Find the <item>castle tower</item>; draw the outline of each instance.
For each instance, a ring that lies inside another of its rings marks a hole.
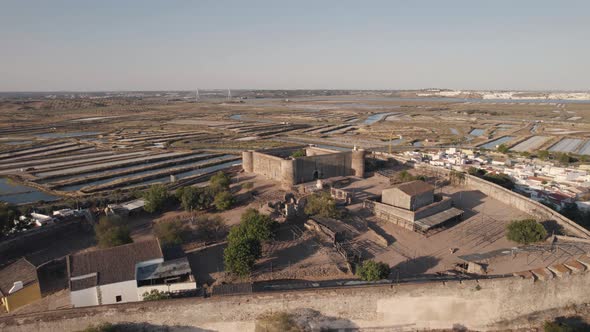
[[[358,177],[364,177],[365,169],[365,151],[364,149],[360,149],[355,146],[352,152],[352,156],[351,167],[354,172],[354,175]]]
[[[295,164],[296,160],[294,159],[286,159],[281,161],[281,183],[284,188],[290,188],[296,184]]]
[[[249,150],[251,151],[243,151],[242,154],[242,166],[244,171],[249,173],[253,173],[253,151]]]

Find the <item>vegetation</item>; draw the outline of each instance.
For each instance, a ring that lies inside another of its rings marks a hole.
[[[227,210],[231,208],[235,201],[233,196],[229,191],[225,190],[217,193],[215,196],[213,203],[217,210],[222,211],[223,211]]]
[[[464,173],[453,170],[451,170],[451,172],[449,174],[449,179],[451,184],[456,185],[460,185],[465,183],[465,175]]]
[[[228,245],[224,251],[224,258],[226,269],[235,274],[242,277],[247,276],[250,272],[256,261],[262,255],[262,242],[269,240],[272,236],[275,224],[268,216],[261,214],[256,209],[248,209],[241,217],[241,223],[237,226],[232,228],[228,236]]]
[[[544,240],[547,236],[547,232],[543,226],[534,219],[526,219],[522,220],[516,220],[511,222],[507,227],[507,233],[506,235],[509,240],[516,242],[520,244],[527,244],[537,242]]]
[[[254,183],[252,182],[247,182],[243,184],[242,187],[244,189],[250,190],[251,189],[254,187]]]
[[[297,158],[304,157],[306,156],[306,152],[305,149],[300,149],[295,151],[291,154],[292,159],[293,158]]]
[[[543,328],[544,332],[571,332],[584,331],[581,329],[577,329],[568,325],[564,323],[556,322],[550,322],[548,321],[544,323]]]
[[[473,176],[482,177],[487,173],[487,171],[483,169],[474,167],[472,166],[473,167],[469,167],[467,173]]]
[[[148,189],[144,194],[143,198],[145,199],[145,205],[144,209],[150,213],[160,212],[164,210],[170,203],[171,198],[166,187],[161,184],[155,184]]]
[[[579,224],[585,228],[590,229],[590,211],[585,211],[578,208],[577,204],[573,203],[565,206],[559,212],[563,215]],[[581,196],[581,200],[585,201],[590,200],[590,197],[587,197],[588,193],[586,196]]]
[[[211,216],[203,215],[196,218],[196,232],[197,236],[206,240],[218,240],[224,238],[227,233],[228,228],[223,219],[219,216]]]
[[[118,330],[116,326],[112,324],[108,323],[101,323],[103,324],[95,325],[97,326],[91,325],[89,326],[83,330],[79,331],[80,332],[115,332]]]
[[[187,232],[186,227],[182,220],[174,220],[169,222],[159,222],[154,225],[154,232],[162,244],[164,246],[177,245],[182,244]]]
[[[556,155],[556,159],[562,164],[567,165],[574,161],[572,157],[569,154],[565,153],[559,153],[557,154]]]
[[[210,179],[210,187],[213,192],[217,193],[223,191],[228,191],[230,187],[231,182],[231,178],[227,173],[226,175],[223,171],[219,171],[217,174],[213,175]]]
[[[144,301],[148,301],[161,300],[170,298],[170,294],[167,292],[161,292],[157,289],[153,289],[149,292],[144,292],[142,295]]]
[[[313,215],[322,217],[335,218],[339,218],[341,213],[337,210],[335,200],[332,198],[330,193],[325,191],[321,191],[311,195],[307,197],[307,201],[304,210],[307,215]]]
[[[298,332],[303,330],[298,326],[293,318],[290,314],[283,312],[276,312],[261,318],[262,319],[257,320],[255,327],[255,332]]]
[[[189,187],[191,186],[179,188],[176,192],[175,195],[180,202],[183,209],[186,211],[190,212],[194,210],[205,210],[210,208],[213,204],[214,195],[209,188]]]
[[[0,202],[0,236],[7,235],[14,226],[14,222],[18,217],[20,213],[17,208],[13,205],[5,202]]]
[[[512,180],[509,175],[505,174],[497,174],[487,173],[482,177],[486,180],[501,186],[507,189],[512,190],[515,186],[513,181]]]
[[[398,173],[397,174],[397,182],[399,183],[403,183],[418,180],[426,181],[428,179],[423,175],[421,175],[415,176],[411,174],[406,170],[403,170]]]
[[[505,144],[501,144],[497,147],[497,151],[501,153],[505,154],[509,152],[509,148]]]
[[[537,152],[537,157],[542,160],[547,160],[549,157],[550,156],[549,151],[545,150],[542,150]]]
[[[121,218],[116,216],[106,216],[101,218],[94,228],[95,234],[99,247],[106,248],[117,246],[133,242],[130,236],[130,231]]]
[[[361,266],[357,268],[356,274],[363,280],[368,281],[374,281],[386,279],[389,275],[390,271],[390,267],[386,263],[371,261],[373,260],[365,260]]]

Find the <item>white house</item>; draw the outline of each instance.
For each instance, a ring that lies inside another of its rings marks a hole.
[[[67,257],[67,269],[68,273],[71,303],[73,307],[78,307],[138,301],[143,300],[142,294],[152,289],[170,292],[196,289],[196,283],[191,273],[186,257],[170,261],[164,261],[164,256],[158,241],[154,240],[141,241],[116,247],[71,255]]]

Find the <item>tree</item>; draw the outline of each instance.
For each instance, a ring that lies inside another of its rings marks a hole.
[[[506,235],[509,240],[516,242],[520,244],[527,244],[537,242],[544,240],[547,236],[547,232],[543,226],[534,219],[525,219],[521,220],[516,220],[511,222],[507,227],[507,233]]]
[[[505,144],[501,144],[497,147],[497,151],[504,154],[508,153],[509,149]]]
[[[557,156],[557,160],[562,164],[568,165],[571,161],[572,163],[572,158],[566,153],[559,153]]]
[[[242,277],[247,276],[250,272],[256,261],[261,255],[261,246],[260,242],[254,239],[244,238],[238,238],[240,239],[229,242],[228,245],[224,251],[224,260],[226,269],[235,274]]]
[[[484,169],[478,168],[472,166],[468,168],[468,174],[479,177],[483,176],[487,173]]]
[[[210,186],[213,191],[216,192],[224,191],[229,190],[231,181],[231,177],[229,175],[224,173],[223,171],[219,171],[219,172],[211,177],[210,182]]]
[[[336,218],[340,218],[340,212],[337,210],[335,200],[332,198],[330,193],[325,191],[321,191],[313,194],[307,197],[307,201],[304,210],[307,215],[316,215],[321,217]]]
[[[537,156],[542,160],[547,160],[549,157],[549,151],[545,150],[540,150],[542,151],[538,151]]]
[[[175,220],[168,222],[159,222],[154,225],[154,232],[162,244],[165,246],[182,244],[184,239],[186,235],[187,230],[185,226],[181,220]]]
[[[499,185],[507,189],[511,190],[513,189],[515,185],[509,175],[505,174],[494,174],[488,173],[483,176],[484,179],[488,181]]]
[[[381,262],[376,262],[372,260],[366,260],[356,271],[357,275],[363,280],[368,281],[374,281],[386,279],[389,275],[390,271],[390,267],[386,264]]]
[[[249,274],[256,261],[261,255],[261,243],[270,239],[272,235],[275,224],[268,216],[261,214],[256,209],[248,209],[241,217],[241,223],[231,229],[228,238],[228,245],[224,251],[224,259],[227,270],[239,276],[245,276]]]
[[[182,208],[186,211],[200,210],[204,210],[210,208],[213,203],[213,198],[212,191],[208,188],[188,187],[179,188],[176,192],[176,196],[181,203]]]
[[[144,292],[142,295],[144,301],[148,301],[161,300],[170,298],[170,294],[167,292],[160,291],[156,289],[153,289],[149,292]]]
[[[133,242],[130,236],[130,231],[121,218],[116,216],[106,216],[101,218],[94,228],[97,241],[100,247],[105,248],[117,246]]]
[[[165,186],[161,184],[152,185],[144,194],[145,204],[144,208],[147,212],[151,213],[163,211],[165,207],[169,205],[170,201],[170,196]]]
[[[234,198],[232,194],[228,191],[224,190],[217,193],[215,196],[213,203],[217,210],[222,211],[224,211],[230,209],[234,203]]]
[[[0,236],[7,235],[14,226],[15,222],[19,215],[19,210],[14,205],[0,201]]]

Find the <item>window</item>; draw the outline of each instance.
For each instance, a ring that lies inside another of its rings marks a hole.
[[[122,296],[121,295],[117,295],[116,298],[116,302],[121,302],[122,300]]]

